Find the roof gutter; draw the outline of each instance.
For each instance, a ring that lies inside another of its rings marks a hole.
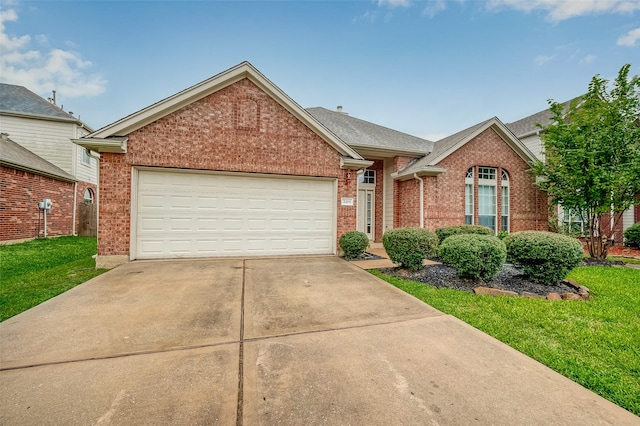
[[[22,164],[4,160],[0,160],[0,165],[6,166],[27,172],[46,177],[71,183],[76,183],[78,179],[67,177],[53,173],[48,172],[38,169],[27,166]]]
[[[411,170],[403,172],[396,172],[391,174],[391,177],[395,180],[408,180],[413,178],[416,176],[436,176],[446,171],[444,168],[436,166],[424,166],[417,170]]]
[[[127,153],[127,145],[128,137],[97,138],[87,138],[75,139],[71,139],[72,142],[78,145],[96,152],[103,153],[101,152],[116,153]]]
[[[340,157],[340,168],[342,169],[359,170],[363,170],[369,167],[374,164],[374,161],[366,160],[362,160],[353,158],[345,157]]]

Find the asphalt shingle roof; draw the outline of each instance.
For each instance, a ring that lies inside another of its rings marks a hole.
[[[320,107],[315,107],[306,109],[310,114],[342,140],[353,148],[373,148],[394,150],[425,154],[430,152],[433,148],[433,142],[425,139],[414,136],[381,126],[350,116],[344,113],[330,110]]]
[[[507,128],[519,138],[532,133],[541,129],[537,125],[537,123],[546,126],[552,123],[552,114],[550,109],[546,109],[511,123],[506,124]],[[579,99],[580,98],[576,98],[563,103],[565,110],[572,101]]]
[[[78,121],[78,119],[34,93],[22,86],[0,83],[0,111],[5,112],[19,113],[72,121]]]
[[[10,167],[31,172],[38,174],[55,177],[59,178],[63,180],[73,182],[78,181],[73,176],[58,167],[13,141],[4,134],[0,138],[0,164]]]

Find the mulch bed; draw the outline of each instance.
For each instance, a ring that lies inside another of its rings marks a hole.
[[[473,292],[474,288],[481,286],[503,290],[513,291],[519,294],[526,292],[537,294],[542,296],[553,292],[561,294],[566,293],[579,293],[575,287],[563,282],[553,285],[546,285],[533,282],[528,280],[521,270],[509,264],[505,265],[496,277],[487,282],[478,281],[468,278],[459,277],[454,268],[443,264],[427,265],[417,272],[397,267],[380,269],[384,274],[431,285],[440,288],[448,288]],[[590,259],[586,259],[583,265],[612,266],[624,265],[622,261],[601,261],[595,262]],[[431,259],[438,261],[440,259]]]

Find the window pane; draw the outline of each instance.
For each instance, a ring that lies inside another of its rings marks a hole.
[[[502,205],[502,215],[504,216],[508,216],[509,212],[509,188],[507,187],[502,187],[502,197],[501,201]]]
[[[494,168],[484,167],[480,167],[478,177],[479,175],[479,179],[495,180],[496,178],[496,169]]]
[[[473,185],[471,184],[466,184],[465,187],[465,214],[468,215],[473,215]]]
[[[508,231],[508,216],[502,216],[502,225],[501,230],[504,231]]]
[[[495,216],[480,216],[479,214],[478,220],[478,224],[484,226],[486,226],[490,228],[495,231]]]
[[[496,187],[489,185],[478,185],[478,205],[479,215],[496,215]]]
[[[466,215],[465,218],[465,224],[470,225],[474,224],[473,223],[473,219],[472,215]]]

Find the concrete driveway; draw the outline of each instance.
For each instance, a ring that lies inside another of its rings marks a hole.
[[[454,318],[441,313],[337,257],[170,261],[138,261],[123,265],[37,307],[0,324],[0,425],[214,424],[233,425],[350,425],[441,425],[594,424],[639,425],[640,419],[514,350]]]

